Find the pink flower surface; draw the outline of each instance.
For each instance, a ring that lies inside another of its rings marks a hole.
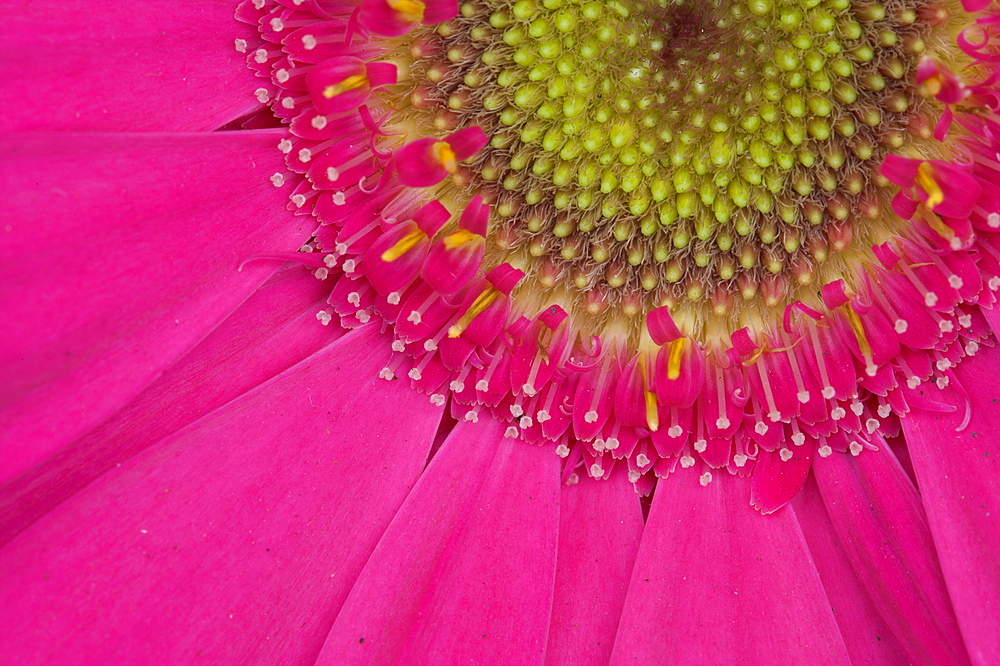
[[[894,216],[890,234],[863,233],[865,273],[815,282],[801,299],[786,282],[812,273],[795,260],[754,286],[753,297],[782,303],[770,324],[734,315],[724,337],[704,337],[670,299],[653,308],[612,290],[629,263],[619,257],[571,303],[550,297],[564,270],[516,234],[512,201],[472,187],[498,156],[518,158],[495,134],[434,115],[435,131],[398,127],[386,101],[408,78],[400,53],[433,54],[430,38],[478,15],[476,5],[402,0],[197,0],[123,3],[42,0],[6,6],[2,41],[0,290],[0,664],[1000,664],[1000,314],[1000,121],[997,117],[1000,8],[996,2],[883,3],[893,11],[915,4],[931,27],[945,3],[962,24],[954,61],[920,60],[911,74],[943,97],[934,117],[913,116],[912,135],[942,143],[934,158],[889,152],[866,178],[896,189],[877,208]],[[825,251],[853,241],[842,220],[866,215],[863,195],[845,219],[831,194]],[[702,6],[681,6],[671,39],[695,39]],[[627,336],[586,323],[614,310],[641,322]],[[577,228],[562,233],[559,219],[542,224],[572,261]],[[724,310],[742,287],[735,277],[702,301]],[[406,104],[420,110],[436,92],[417,85]],[[506,16],[543,30],[518,13],[546,3],[517,3]],[[859,20],[881,21],[869,3],[853,3]],[[600,129],[614,142],[625,131],[608,124]]]

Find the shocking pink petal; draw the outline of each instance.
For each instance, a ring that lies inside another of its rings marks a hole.
[[[16,11],[6,11],[1,50],[5,73],[0,82],[0,97],[6,101],[0,126],[5,130],[196,131],[217,129],[261,106],[253,91],[267,85],[246,67],[246,55],[236,52],[233,40],[242,38],[251,44],[258,39],[253,27],[235,21],[232,0],[203,0],[196,2],[165,2],[142,0],[100,5],[84,0],[34,0],[18,4]]]
[[[552,617],[545,663],[553,665],[600,666],[608,663],[643,529],[643,521],[638,496],[621,469],[607,480],[600,482],[585,476],[577,485],[563,487],[561,496],[558,557]]]
[[[858,457],[841,454],[818,458],[814,465],[815,476],[835,532],[858,577],[911,663],[964,663],[968,661],[935,554],[925,515],[916,490],[884,441],[879,441],[879,451],[863,451]]]
[[[374,552],[343,607],[318,659],[319,663],[382,664],[542,664],[552,601],[559,519],[559,460],[550,449],[504,437],[505,425],[484,415],[478,424],[460,422],[441,447]]]
[[[4,315],[0,362],[7,378],[0,386],[0,450],[0,479],[10,479],[106,419],[191,348],[252,293],[276,265],[270,261],[250,262],[239,272],[240,263],[256,255],[296,249],[308,234],[307,221],[273,204],[278,192],[268,178],[282,169],[280,153],[273,148],[283,133],[263,131],[181,135],[6,135],[2,141],[2,172],[8,217],[0,246],[0,310]]]
[[[964,397],[952,389],[940,390],[926,383],[920,387],[932,400],[957,405],[959,410],[950,414],[915,408],[901,422],[945,580],[972,663],[983,665],[1000,663],[1000,539],[1000,394],[996,384],[1000,371],[1000,348],[981,348],[976,356],[961,363],[954,373],[966,392]],[[966,406],[971,410],[971,419],[964,429],[957,431],[965,416]]]
[[[834,530],[814,479],[810,478],[792,502],[795,513],[815,562],[850,657],[850,663],[889,666],[908,663],[907,658],[863,587],[850,563],[838,534]]]
[[[8,541],[19,532],[108,469],[294,365],[341,333],[340,326],[319,326],[316,313],[324,309],[329,287],[304,270],[301,265],[293,265],[277,273],[211,334],[112,418],[10,484],[0,487],[0,514],[7,518],[0,522],[0,545]]]
[[[678,471],[657,487],[640,548],[612,657],[611,664],[845,664],[850,662],[828,600],[793,512],[786,508],[764,517],[750,507],[748,481],[738,477],[717,478],[702,488],[695,468]]]
[[[374,378],[385,357],[386,340],[372,327],[350,334],[286,372],[109,472],[17,537],[0,556],[0,652],[7,661],[22,663],[312,663],[342,602],[374,546],[421,472],[442,411],[404,384]]]

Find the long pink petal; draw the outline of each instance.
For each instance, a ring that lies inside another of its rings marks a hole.
[[[585,477],[577,484],[562,487],[559,538],[555,591],[546,662],[551,665],[572,664],[576,666],[603,665],[608,663],[643,529],[643,520],[638,497],[622,469],[604,482]]]
[[[225,0],[170,2],[139,0],[111,4],[74,0],[34,0],[18,3],[15,11],[5,10],[5,23],[0,48],[5,72],[0,82],[0,97],[6,101],[0,126],[6,131],[31,130],[114,131],[200,131],[218,128],[262,106],[253,94],[263,83],[247,67],[246,56],[235,51],[235,39],[255,40],[255,30],[234,20],[235,1]]]
[[[260,663],[291,664],[312,663],[341,604],[382,533],[422,471],[442,410],[401,382],[387,382],[374,377],[385,358],[386,341],[371,327],[341,339],[288,371],[109,472],[21,534],[5,548],[0,559],[0,651],[10,663]]]
[[[485,416],[478,424],[461,422],[448,437],[382,539],[342,609],[319,658],[320,664],[539,664],[543,662],[552,601],[559,516],[559,460],[551,450],[504,437],[505,425]]]
[[[841,540],[835,531],[814,479],[810,477],[792,503],[795,513],[815,562],[850,657],[850,663],[883,666],[894,666],[910,662],[859,580],[844,550]]]
[[[695,469],[679,471],[658,484],[643,537],[610,664],[847,664],[849,658],[825,592],[793,512],[786,507],[764,517],[749,506],[749,481],[736,477],[717,478],[703,488]]]
[[[0,450],[0,480],[9,480],[106,419],[191,348],[252,293],[277,266],[273,261],[253,261],[239,271],[240,264],[255,255],[296,249],[309,234],[309,223],[277,205],[288,185],[277,191],[268,178],[282,167],[276,131],[174,135],[32,134],[5,135],[0,142],[0,180],[10,195],[5,202],[5,228],[0,239],[0,310],[3,314],[0,361],[6,379],[0,386]]]
[[[1000,394],[997,383],[1000,372],[1000,348],[981,348],[976,356],[963,362],[954,373],[966,391],[972,418],[965,430],[956,431],[964,418],[965,399],[950,389],[943,391],[926,385],[919,387],[932,399],[958,405],[958,412],[948,414],[914,409],[902,422],[911,458],[946,583],[972,663],[983,665],[1000,663],[1000,500]]]
[[[343,330],[336,326],[321,326],[314,315],[325,307],[330,286],[314,278],[299,265],[292,265],[276,274],[203,341],[106,422],[13,482],[0,488],[0,528],[1,545],[103,472],[283,371],[329,342]]]
[[[815,477],[837,537],[858,577],[911,663],[964,663],[968,661],[938,562],[920,498],[906,474],[883,440],[878,451],[865,451],[857,457],[839,454],[817,459],[814,465]]]

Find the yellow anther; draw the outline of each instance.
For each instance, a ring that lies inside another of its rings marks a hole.
[[[931,95],[936,95],[943,89],[944,79],[938,72],[928,77],[924,82],[924,84]]]
[[[451,250],[460,247],[473,240],[481,237],[467,230],[460,230],[457,232],[446,236],[443,240],[446,249]]]
[[[477,297],[469,308],[456,324],[450,327],[448,333],[449,338],[458,338],[462,333],[473,320],[486,309],[500,296],[500,292],[494,287],[489,287]]]
[[[435,142],[432,147],[434,158],[450,173],[456,172],[458,167],[456,155],[450,145],[445,142]]]
[[[864,359],[870,367],[873,363],[872,349],[866,335],[863,325],[859,316],[849,302],[843,306],[843,310],[850,326],[858,342],[860,350]]]
[[[639,367],[643,388],[646,416],[646,420],[648,427],[652,432],[656,432],[659,427],[659,418],[658,407],[655,393],[649,389],[650,382],[648,380],[644,355],[640,354],[639,359]]]
[[[381,258],[383,261],[390,262],[397,260],[421,241],[427,238],[426,234],[419,229],[415,229],[399,240],[393,246],[382,253]]]
[[[368,77],[364,74],[356,74],[348,77],[336,84],[328,86],[324,89],[323,94],[325,98],[330,99],[345,92],[363,87],[368,84]]]
[[[418,0],[386,0],[389,7],[398,13],[401,19],[410,22],[419,22],[423,20],[425,9],[425,3]]]
[[[929,211],[925,211],[922,217],[932,229],[945,239],[950,240],[956,236],[954,229],[943,222],[939,216]]]
[[[926,206],[933,211],[936,206],[943,202],[944,198],[944,193],[934,178],[933,166],[928,162],[921,162],[917,169],[916,181],[928,195]]]
[[[667,375],[669,380],[676,380],[680,375],[682,355],[688,338],[680,337],[671,342],[668,360],[668,373]]]

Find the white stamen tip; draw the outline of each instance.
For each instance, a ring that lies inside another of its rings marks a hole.
[[[830,414],[832,419],[836,421],[841,420],[846,417],[846,411],[841,407],[837,407],[832,410]]]
[[[680,437],[683,433],[683,429],[678,425],[673,425],[668,429],[667,434],[672,438],[676,438]]]
[[[544,423],[552,418],[548,411],[543,409],[536,412],[536,420],[540,423]]]
[[[530,397],[536,395],[537,391],[533,385],[529,383],[525,383],[522,387],[522,392],[526,395]]]
[[[879,428],[880,424],[878,420],[873,418],[869,418],[865,424],[867,431],[870,434],[874,432]]]
[[[393,371],[387,367],[383,367],[379,373],[379,377],[385,380],[390,381],[395,378]]]
[[[749,459],[746,455],[742,454],[737,454],[733,456],[733,461],[738,468],[743,468]]]
[[[707,486],[711,482],[713,477],[711,472],[706,471],[699,477],[699,481],[702,486]]]
[[[908,329],[908,322],[903,319],[897,319],[894,324],[894,329],[897,334],[901,334],[905,333]]]
[[[828,445],[824,445],[818,448],[818,454],[824,458],[828,457],[833,454],[832,448]]]
[[[400,353],[405,351],[405,345],[403,341],[399,340],[393,340],[391,347],[394,352]]]
[[[564,444],[560,444],[555,450],[555,454],[561,458],[566,458],[570,453],[569,447]]]
[[[783,462],[787,462],[792,458],[794,454],[790,449],[786,448],[782,448],[779,452],[779,456]]]
[[[260,103],[265,104],[270,100],[270,92],[265,88],[262,87],[255,90],[254,94],[256,98]]]
[[[635,459],[636,465],[641,468],[648,466],[651,462],[649,458],[644,454],[639,454]]]
[[[510,412],[513,418],[518,418],[524,414],[523,408],[519,404],[514,404],[510,406]]]
[[[425,351],[430,352],[437,351],[438,347],[437,343],[432,339],[426,339],[423,346]]]
[[[730,420],[726,417],[721,417],[716,420],[716,427],[720,429],[725,429],[729,428],[731,424]]]
[[[245,54],[247,52],[247,48],[248,44],[246,40],[242,39],[236,39],[234,45],[237,52]]]
[[[419,381],[422,377],[422,374],[418,368],[413,368],[409,370],[408,375],[409,378],[415,381]]]
[[[604,472],[603,468],[597,463],[593,463],[589,469],[589,473],[591,477],[595,479],[603,477]]]
[[[317,41],[314,35],[309,34],[302,37],[302,43],[305,50],[313,50],[317,45]]]
[[[701,453],[705,452],[707,448],[707,441],[703,439],[699,439],[693,445],[696,452]]]
[[[517,428],[513,426],[511,426],[506,429],[505,433],[505,437],[508,438],[515,439],[519,437],[519,432]]]
[[[937,295],[933,292],[928,292],[924,298],[925,306],[932,307],[936,305],[939,299]]]
[[[680,458],[680,463],[683,469],[689,468],[693,466],[696,462],[694,458],[687,454]]]
[[[400,302],[401,296],[399,292],[390,292],[386,298],[387,302],[391,305],[398,305]]]
[[[416,325],[420,325],[422,319],[420,313],[415,310],[411,311],[406,320]]]
[[[323,326],[327,326],[332,319],[331,313],[325,310],[321,310],[316,314],[316,318],[320,321]]]
[[[884,419],[888,417],[892,412],[891,406],[887,404],[883,404],[878,406],[877,412],[880,417]]]
[[[755,432],[760,435],[764,435],[768,430],[768,425],[762,421],[758,421],[754,427]]]
[[[835,396],[835,391],[834,387],[830,386],[825,386],[822,391],[823,398],[828,400],[831,399]]]
[[[864,411],[864,405],[859,402],[855,402],[850,405],[851,410],[855,415],[860,416]]]
[[[464,392],[465,388],[464,383],[457,380],[450,381],[449,388],[450,390],[456,393],[460,393]]]
[[[443,406],[446,399],[444,395],[440,394],[432,394],[430,397],[430,402],[434,405],[439,406]]]
[[[285,176],[280,173],[274,173],[270,178],[271,183],[276,187],[280,187],[284,185],[285,181]]]
[[[853,456],[858,456],[864,448],[860,443],[856,441],[852,441],[850,444],[850,451]]]
[[[485,392],[489,390],[489,384],[487,380],[482,379],[477,382],[475,387],[477,391],[481,392]]]
[[[470,410],[465,414],[464,419],[465,421],[475,423],[479,420],[478,414],[475,410]]]
[[[792,441],[795,446],[802,446],[805,441],[805,436],[802,432],[792,434]]]
[[[567,486],[571,485],[575,485],[579,483],[579,475],[574,472],[567,479],[566,484]]]
[[[629,482],[634,484],[638,482],[641,477],[641,473],[636,470],[629,470],[628,474],[628,478]]]
[[[805,404],[809,402],[811,398],[810,392],[803,390],[798,393],[797,396],[798,400],[801,404]]]
[[[594,423],[598,420],[599,416],[597,412],[593,410],[589,410],[584,416],[584,421],[587,423]]]

